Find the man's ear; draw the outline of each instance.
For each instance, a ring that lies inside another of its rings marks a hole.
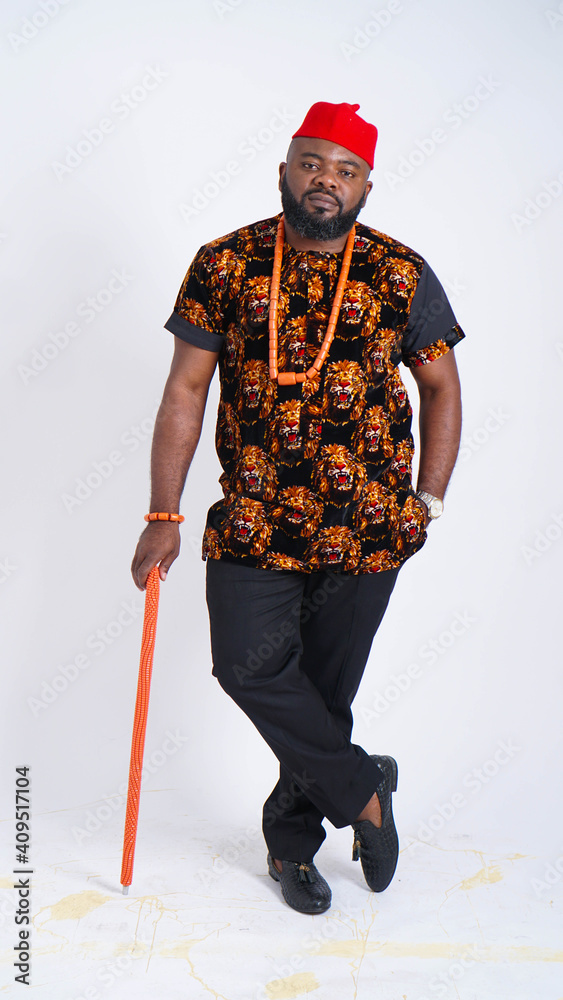
[[[364,199],[362,207],[365,206],[366,201],[369,194],[373,187],[373,182],[368,180],[366,183],[366,187]]]
[[[287,162],[283,162],[279,164],[279,174],[278,189],[281,191],[283,177],[284,177],[287,166]]]

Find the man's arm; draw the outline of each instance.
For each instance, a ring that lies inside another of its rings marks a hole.
[[[199,441],[209,386],[217,363],[218,353],[198,348],[175,336],[175,348],[171,368],[155,423],[151,453],[151,488],[150,511],[177,513],[188,470]],[[176,559],[180,548],[180,535],[178,522],[149,522],[140,537],[130,570],[136,585],[141,590],[145,589],[147,576],[152,568],[158,564],[160,578],[164,580],[172,562]]]
[[[440,358],[426,364],[413,367],[411,371],[418,387],[420,398],[419,426],[420,432],[420,457],[417,490],[424,490],[443,500],[458,453],[461,431],[461,396],[458,372],[453,349],[449,351]]]

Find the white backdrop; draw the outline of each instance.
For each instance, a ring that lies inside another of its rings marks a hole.
[[[463,388],[464,424],[462,447],[441,521],[431,527],[427,544],[403,569],[355,702],[355,740],[372,752],[394,753],[401,763],[401,792],[396,809],[402,837],[440,842],[441,833],[535,855],[537,880],[561,857],[561,648],[559,637],[563,503],[560,450],[563,337],[560,327],[560,230],[563,206],[562,97],[563,7],[542,0],[453,3],[448,0],[282,2],[147,0],[8,0],[1,13],[3,175],[0,244],[3,278],[3,462],[1,569],[4,733],[2,784],[10,833],[14,765],[31,765],[35,815],[59,813],[61,845],[87,859],[91,837],[79,835],[105,798],[113,804],[116,845],[120,842],[143,605],[128,570],[148,505],[150,434],[172,355],[173,337],[163,328],[188,265],[202,243],[278,211],[277,167],[308,107],[316,100],[360,102],[360,114],[379,127],[372,192],[360,220],[410,245],[427,259],[445,285],[466,338],[456,350]],[[214,379],[201,440],[182,501],[182,552],[163,585],[146,751],[150,766],[144,789],[176,789],[185,814],[254,824],[275,777],[277,761],[212,676],[200,541],[206,510],[220,494],[213,439],[218,392]],[[416,386],[404,373],[414,406]]]

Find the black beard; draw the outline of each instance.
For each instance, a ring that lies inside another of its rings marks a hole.
[[[338,215],[328,218],[324,218],[324,209],[315,206],[312,213],[305,206],[305,194],[299,203],[291,191],[284,174],[281,184],[281,198],[284,215],[290,225],[301,237],[322,242],[332,241],[346,235],[351,229],[364,203],[365,195],[365,189],[361,198],[355,206],[347,212],[342,212],[342,202],[332,194],[339,207]]]

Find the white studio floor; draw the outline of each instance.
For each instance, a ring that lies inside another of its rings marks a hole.
[[[325,914],[314,917],[294,913],[282,900],[279,887],[266,873],[264,839],[257,828],[189,820],[185,805],[172,790],[145,792],[142,798],[133,882],[128,897],[120,889],[122,811],[112,816],[78,846],[69,833],[85,814],[63,811],[35,816],[35,842],[38,846],[33,886],[32,993],[40,1000],[146,1000],[278,1000],[301,997],[329,1000],[422,1000],[438,997],[478,1000],[563,1000],[561,916],[556,914],[553,897],[534,893],[532,879],[537,876],[537,862],[514,844],[495,849],[469,842],[469,837],[437,836],[431,845],[404,838],[396,877],[384,894],[374,895],[365,886],[360,865],[351,862],[351,831],[327,827],[327,838],[315,860],[332,887],[333,905]],[[20,988],[11,973],[14,899],[11,875],[2,879],[3,996],[16,997]]]

